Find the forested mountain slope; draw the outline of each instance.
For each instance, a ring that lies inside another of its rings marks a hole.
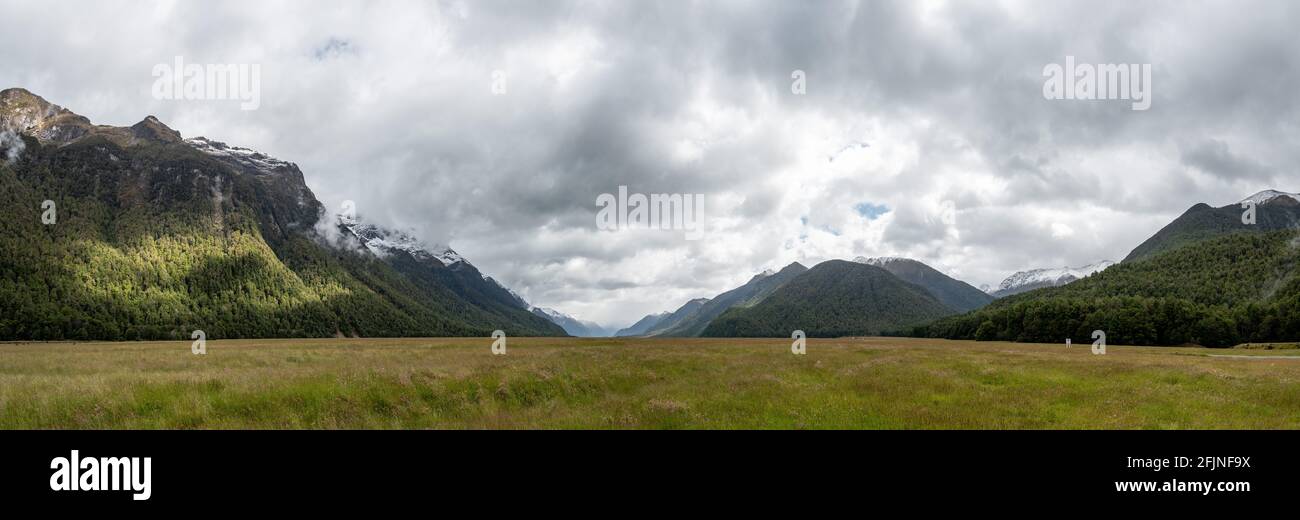
[[[876,335],[910,325],[931,320],[955,312],[921,287],[904,281],[880,267],[839,260],[831,260],[817,265],[789,281],[766,298],[753,306],[732,308],[711,322],[701,335],[707,337],[789,337],[794,330],[802,330],[810,337],[824,337]]]
[[[906,258],[888,257],[870,258],[858,257],[853,261],[883,268],[906,282],[921,286],[946,306],[960,312],[964,312],[980,308],[994,300],[994,297],[965,282],[952,278],[922,262]]]
[[[9,133],[0,161],[0,326],[0,339],[188,339],[193,330],[203,330],[209,338],[283,337],[349,335],[370,336],[487,336],[496,328],[514,335],[563,335],[562,329],[521,309],[515,311],[464,297],[436,271],[423,278],[418,267],[392,264],[362,248],[330,247],[313,230],[326,214],[294,164],[202,139],[187,141],[151,116],[129,128],[100,126],[21,89],[0,91],[0,130]],[[53,215],[54,223],[43,223],[42,215]]]
[[[776,272],[769,271],[752,277],[746,284],[718,295],[704,303],[697,310],[680,320],[674,325],[658,332],[657,336],[692,337],[699,336],[712,321],[731,308],[751,306],[761,301],[792,279],[808,270],[796,261]]]
[[[1041,289],[1001,299],[980,310],[968,314],[942,319],[914,330],[915,335],[946,338],[1052,342],[1089,338],[1092,330],[1104,330],[1109,342],[1119,344],[1174,345],[1192,343],[1210,346],[1230,346],[1241,342],[1300,341],[1300,281],[1296,271],[1300,253],[1300,240],[1295,229],[1263,232],[1235,232],[1187,242],[1182,246],[1142,257],[1140,261],[1127,261],[1073,283],[1059,287]]]
[[[1264,232],[1300,228],[1300,201],[1288,194],[1271,190],[1267,190],[1245,199],[1255,202],[1255,224],[1243,223],[1243,214],[1246,210],[1237,204],[1215,208],[1203,203],[1197,204],[1138,246],[1125,258],[1124,262],[1140,260],[1160,252],[1175,249],[1184,245],[1234,232]]]

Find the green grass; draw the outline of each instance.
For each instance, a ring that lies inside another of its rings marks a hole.
[[[461,339],[342,339],[209,341],[206,356],[191,355],[188,342],[0,344],[0,428],[1168,428],[1300,428],[1300,359],[1209,358],[1209,349],[1161,347],[1110,347],[1106,356],[1093,356],[1087,346],[967,342],[900,338],[808,340],[807,356],[790,355],[789,340],[510,338],[507,356],[490,355],[491,338]],[[1279,352],[1236,350],[1233,355],[1275,355]]]

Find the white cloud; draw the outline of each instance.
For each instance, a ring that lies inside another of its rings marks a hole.
[[[614,325],[731,288],[763,269],[861,255],[915,256],[975,285],[996,283],[1015,270],[1118,258],[1194,202],[1225,203],[1270,186],[1295,192],[1288,166],[1296,163],[1297,99],[1285,86],[1300,81],[1300,55],[1292,35],[1300,6],[1292,2],[1206,5],[1173,20],[1168,13],[1187,10],[1179,1],[1101,7],[1089,2],[878,2],[772,3],[356,2],[324,9],[312,2],[130,3],[80,2],[37,3],[2,0],[0,87],[21,86],[105,124],[131,124],[152,113],[181,132],[255,148],[301,165],[313,190],[330,208],[349,198],[361,213],[451,247],[534,303]],[[1069,54],[1094,62],[1153,63],[1156,98],[1151,111],[1136,113],[1121,105],[1043,100],[1041,68]],[[597,232],[594,197],[621,185],[643,193],[702,193],[706,197],[709,237],[692,243],[676,232]],[[151,66],[181,55],[191,62],[262,64],[262,108],[245,113],[234,103],[157,101],[149,96]],[[807,71],[807,95],[790,93],[790,72]],[[491,95],[492,71],[507,72],[508,95]],[[871,220],[854,208],[863,203],[890,208]]]

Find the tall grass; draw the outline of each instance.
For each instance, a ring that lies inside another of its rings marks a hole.
[[[507,356],[492,356],[490,339],[329,339],[208,342],[206,355],[191,355],[188,342],[0,344],[0,428],[18,428],[1300,428],[1300,359],[1208,358],[1206,350],[1185,348],[1110,347],[1106,356],[1093,356],[1087,346],[982,343],[896,338],[808,340],[807,356],[792,356],[788,340],[510,338]]]

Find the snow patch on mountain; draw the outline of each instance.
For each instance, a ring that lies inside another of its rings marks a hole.
[[[1080,267],[1069,267],[1036,269],[1017,272],[1002,281],[996,293],[1003,295],[1014,293],[1016,289],[1027,286],[1041,287],[1063,285],[1099,272],[1115,264],[1115,262],[1105,260]]]
[[[189,145],[199,151],[212,156],[236,163],[254,172],[265,175],[279,172],[294,167],[293,163],[277,159],[252,149],[230,146],[221,142],[210,140],[204,137],[195,137],[184,141]]]
[[[880,267],[895,262],[909,260],[901,257],[893,257],[889,256],[868,258],[868,257],[859,256],[853,259],[852,262]]]
[[[568,319],[578,321],[575,317],[569,315],[554,309],[546,307],[538,307],[534,306],[531,310],[536,313],[539,313],[552,320],[561,320]]]
[[[449,247],[440,245],[429,245],[407,232],[391,230],[360,221],[354,217],[340,215],[338,219],[339,223],[353,233],[362,243],[366,249],[377,256],[386,257],[396,252],[406,252],[418,260],[436,259],[446,267],[461,261],[469,264],[461,255]]]
[[[1238,203],[1238,205],[1248,203],[1259,205],[1279,197],[1288,197],[1300,203],[1300,194],[1284,192],[1270,189],[1262,191],[1244,199]]]

